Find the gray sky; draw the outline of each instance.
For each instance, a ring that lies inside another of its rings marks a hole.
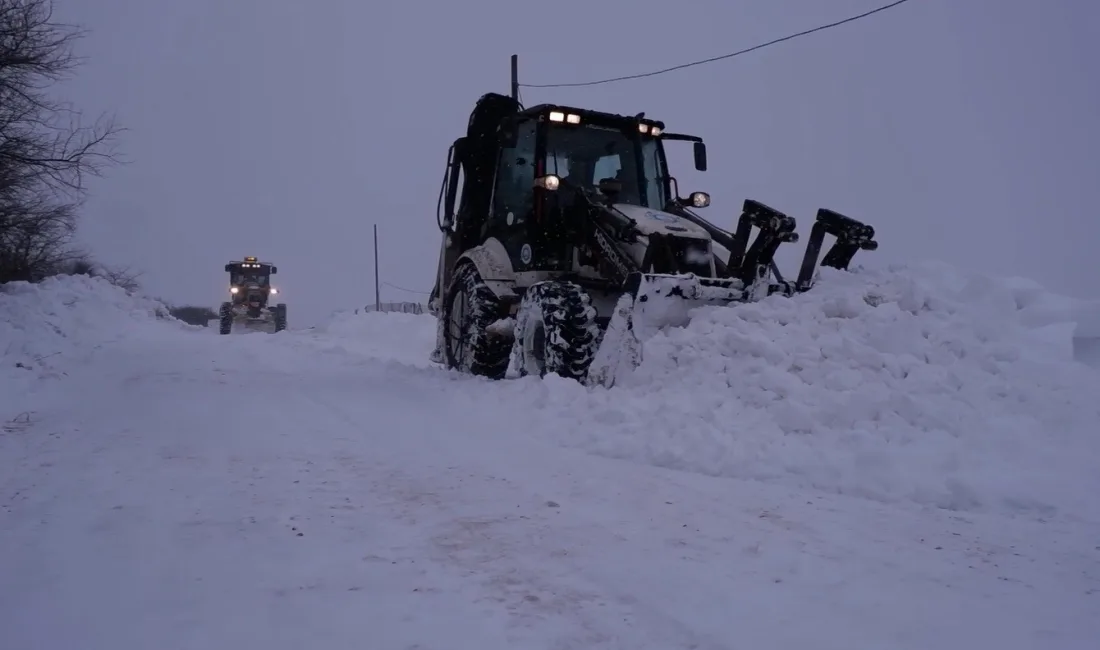
[[[581,81],[637,73],[725,53],[886,4],[883,0],[681,0],[677,3],[559,0],[553,3],[311,0],[57,0],[59,18],[91,28],[79,51],[90,60],[61,91],[91,114],[113,110],[129,130],[120,144],[131,163],[94,184],[81,236],[105,262],[135,265],[149,291],[175,303],[217,304],[226,294],[225,262],[252,253],[281,266],[278,277],[296,325],[314,324],[332,311],[372,303],[371,223],[380,227],[382,281],[426,293],[431,288],[439,243],[434,211],[447,148],[462,133],[475,100],[486,91],[508,92],[508,55],[520,54],[521,81],[534,84]],[[882,248],[857,260],[876,264],[932,258],[990,272],[1033,277],[1066,293],[1097,298],[1100,186],[1100,95],[1095,74],[1100,56],[1100,4],[1084,0],[915,0],[867,19],[732,59],[646,79],[585,88],[524,89],[524,104],[555,102],[663,119],[671,130],[702,135],[709,142],[710,170],[695,173],[687,145],[670,144],[682,193],[703,188],[714,196],[705,216],[731,228],[743,198],[759,199],[798,218],[805,236],[817,207],[830,207],[874,224]],[[382,300],[426,299],[383,285]],[[782,255],[783,267],[795,273],[799,243]]]

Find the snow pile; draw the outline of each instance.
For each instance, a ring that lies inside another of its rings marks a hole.
[[[158,320],[168,320],[183,328],[189,327],[171,317],[165,304],[154,300],[133,295],[101,278],[76,275],[49,278],[38,284],[15,282],[0,285],[0,381],[59,375],[67,365],[77,360],[85,360],[95,354],[103,345],[134,335],[135,325]]]
[[[1072,360],[1075,330],[1091,313],[1092,306],[1051,295],[1034,283],[1015,279],[998,281],[933,265],[875,272],[843,273],[824,269],[821,282],[812,292],[790,299],[778,297],[733,308],[700,308],[689,327],[671,329],[645,342],[642,364],[612,389],[586,389],[558,378],[517,382],[541,412],[553,411],[555,418],[532,418],[533,425],[560,441],[605,455],[707,474],[764,480],[893,502],[902,501],[949,509],[1054,515],[1068,513],[1100,521],[1100,373]]]
[[[306,333],[325,349],[338,353],[392,361],[417,367],[431,367],[428,356],[434,344],[436,328],[436,319],[433,315],[396,312],[380,312],[356,310],[337,313],[325,324],[310,330]]]

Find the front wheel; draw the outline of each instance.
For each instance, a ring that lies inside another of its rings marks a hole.
[[[560,281],[546,281],[534,284],[526,291],[517,314],[513,352],[520,375],[543,376],[550,373],[583,382],[595,355],[600,336],[590,295],[575,283]]]
[[[287,305],[284,303],[280,303],[275,306],[274,315],[274,329],[276,333],[283,331],[287,328]]]
[[[219,333],[222,335],[228,335],[231,331],[234,317],[233,310],[233,304],[230,302],[223,302],[220,307],[219,314]]]
[[[444,356],[448,367],[473,374],[499,380],[505,376],[509,365],[510,341],[489,332],[488,328],[502,316],[502,303],[485,283],[473,264],[462,264],[455,272],[444,300],[441,316],[443,330]]]

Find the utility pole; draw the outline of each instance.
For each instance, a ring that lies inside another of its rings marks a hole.
[[[511,97],[518,102],[519,98],[518,64],[518,55],[514,54],[511,57]]]
[[[377,224],[373,224],[374,244],[374,272],[375,294],[376,311],[381,312],[379,271],[378,258],[378,245]]]

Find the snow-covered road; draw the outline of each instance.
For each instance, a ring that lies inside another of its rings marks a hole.
[[[34,381],[5,368],[0,429],[0,648],[16,650],[325,649],[653,648],[1093,649],[1100,638],[1100,524],[1072,498],[1055,510],[1007,512],[994,500],[946,511],[911,499],[891,502],[889,489],[853,496],[831,483],[824,490],[760,476],[706,476],[608,456],[581,444],[580,418],[561,415],[552,395],[574,393],[550,379],[492,383],[448,373],[425,363],[432,330],[424,317],[374,314],[369,323],[349,317],[324,331],[226,337],[147,318],[119,337],[105,332],[53,376],[41,349]]]

